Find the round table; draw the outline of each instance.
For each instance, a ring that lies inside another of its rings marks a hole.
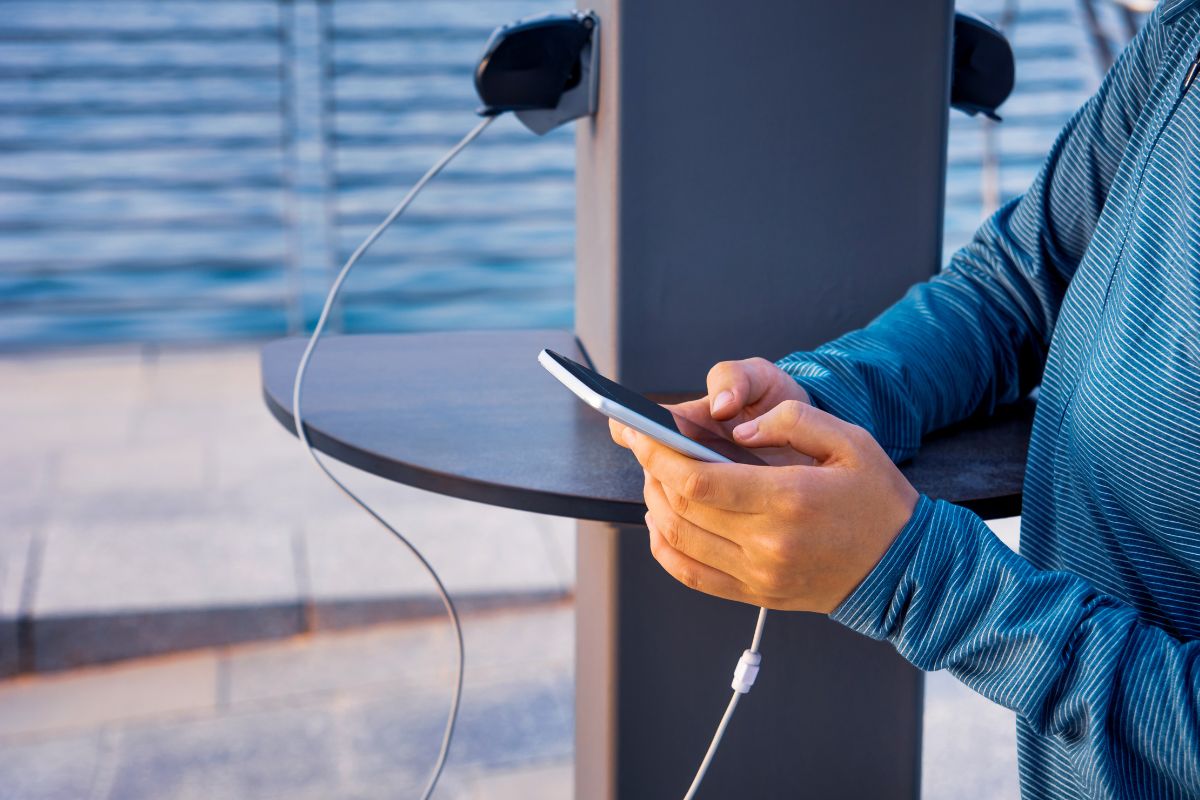
[[[572,333],[559,330],[336,336],[321,341],[312,361],[303,398],[307,430],[315,447],[333,458],[388,479],[453,497],[540,513],[616,523],[640,523],[644,514],[641,470],[627,452],[610,442],[606,420],[563,388],[535,360],[541,349],[549,348],[586,363],[586,357]],[[1024,468],[1034,404],[1025,400],[988,418],[966,422],[929,436],[917,456],[901,468],[919,492],[962,504],[989,518],[1019,515]],[[294,372],[306,341],[295,337],[267,344],[262,355],[263,393],[269,409],[283,426],[294,430],[291,401]]]
[[[669,797],[689,780],[711,732],[709,715],[727,700],[729,657],[744,648],[754,617],[751,609],[688,590],[668,576],[650,557],[643,520],[642,471],[628,453],[610,442],[606,420],[559,385],[535,360],[544,347],[587,362],[578,341],[568,331],[544,330],[335,337],[323,341],[314,358],[303,400],[308,431],[316,447],[331,457],[394,481],[468,500],[577,518],[576,647],[576,785],[584,796]],[[773,614],[766,639],[771,662],[725,743],[705,787],[713,796],[776,793],[781,786],[804,786],[805,796],[918,796],[923,675],[886,644],[862,637],[818,614]],[[961,503],[988,517],[1017,515],[1033,406],[1026,402],[929,437],[917,457],[901,467],[920,492]],[[292,339],[268,344],[262,356],[265,401],[280,423],[292,430],[292,377],[305,342]]]

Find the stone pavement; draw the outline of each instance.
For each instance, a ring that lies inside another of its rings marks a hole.
[[[0,798],[359,798],[411,796],[433,756],[449,687],[450,633],[429,592],[427,580],[405,552],[326,484],[260,404],[255,348],[237,347],[186,351],[117,350],[91,354],[0,358],[5,445],[0,461],[0,661],[40,672],[0,682]],[[353,485],[414,535],[467,608],[468,676],[460,735],[440,798],[568,797],[571,789],[573,704],[572,616],[568,600],[573,581],[573,536],[570,522],[476,506],[349,474]],[[1013,717],[937,673],[928,678],[924,764],[925,798],[1016,798]],[[188,652],[79,669],[73,666],[181,649]],[[999,526],[1015,546],[1015,524]]]
[[[453,641],[443,619],[383,625],[194,652],[0,681],[0,800],[258,800],[262,798],[390,798],[414,796],[434,757],[448,698]],[[571,797],[573,768],[573,617],[569,602],[552,607],[471,614],[466,620],[467,673],[460,726],[438,797],[442,800],[533,800]],[[922,795],[925,800],[1016,800],[1014,716],[971,693],[942,672],[927,677]],[[744,702],[769,702],[753,694]],[[780,797],[805,796],[781,789]],[[711,709],[715,723],[722,702]]]
[[[294,439],[268,415],[260,396],[255,346],[192,350],[116,349],[83,354],[11,356],[0,359],[0,419],[5,439],[0,454],[0,674],[49,670],[183,649],[294,635],[311,631],[442,612],[427,577],[405,550],[321,476]],[[547,601],[570,595],[574,579],[573,522],[478,505],[412,490],[342,467],[338,473],[412,538],[431,560],[464,609]]]
[[[439,745],[451,686],[453,639],[443,619],[318,634],[14,679],[0,683],[0,800],[257,800],[262,797],[313,800],[416,797]],[[532,800],[570,797],[573,777],[573,616],[568,603],[540,609],[472,614],[466,621],[467,672],[462,709],[451,756],[436,796],[441,800]]]

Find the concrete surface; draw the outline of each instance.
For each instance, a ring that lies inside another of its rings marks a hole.
[[[260,399],[256,347],[162,351],[130,348],[57,355],[11,356],[0,359],[0,410],[5,442],[0,463],[0,676],[20,670],[52,670],[184,649],[287,636],[302,632],[442,613],[428,578],[407,552],[320,475],[294,439],[269,416]],[[340,468],[340,473],[429,555],[463,609],[556,600],[570,594],[574,581],[573,523],[447,499]]]
[[[389,798],[413,796],[423,783],[437,749],[451,685],[452,639],[444,621],[420,621],[147,659],[53,674],[21,677],[0,684],[0,799],[157,798]],[[572,782],[573,618],[568,603],[542,609],[477,615],[466,620],[467,678],[459,727],[438,798],[544,798],[568,796]],[[529,654],[535,654],[539,668],[529,669]]]
[[[134,800],[300,798],[389,798],[414,796],[435,754],[450,689],[452,641],[444,620],[419,620],[91,667],[0,682],[0,800]],[[475,614],[466,620],[467,673],[460,726],[438,798],[457,800],[533,800],[570,797],[573,779],[573,615],[569,602],[552,607]],[[1013,717],[940,673],[928,677],[923,778],[925,800],[1017,798]],[[745,702],[770,702],[753,694]]]

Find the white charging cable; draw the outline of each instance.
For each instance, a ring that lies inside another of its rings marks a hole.
[[[323,308],[298,365],[293,386],[292,409],[297,436],[319,469],[351,500],[364,510],[408,549],[430,575],[452,624],[456,643],[455,687],[437,759],[420,800],[429,800],[444,768],[455,729],[462,694],[465,660],[462,626],[455,606],[436,570],[409,540],[334,475],[321,459],[312,445],[303,421],[301,401],[304,382],[314,352],[345,281],[355,265],[384,232],[400,217],[424,187],[498,117],[488,115],[423,175],[401,201],[353,252],[337,275],[326,297]],[[741,696],[749,691],[755,681],[762,660],[758,650],[768,609],[762,608],[759,613],[750,649],[744,651],[735,670],[732,684],[733,694],[685,798],[693,800],[712,761]]]
[[[421,797],[426,800],[431,796],[443,771],[455,729],[462,692],[465,660],[462,626],[455,606],[439,576],[430,563],[409,540],[338,479],[322,461],[312,446],[303,422],[301,402],[303,385],[311,358],[344,283],[353,267],[381,235],[407,208],[427,183],[488,127],[497,117],[487,116],[425,173],[401,201],[355,250],[337,275],[326,297],[322,311],[298,365],[293,388],[292,409],[297,436],[318,467],[343,493],[364,510],[406,547],[430,575],[452,624],[456,642],[455,686],[438,756]]]
[[[713,738],[690,787],[683,800],[693,800],[713,759],[741,696],[748,693],[754,684],[761,662],[759,648],[767,614],[767,608],[760,608],[750,648],[744,651],[735,669],[731,686],[733,694],[716,730]]]

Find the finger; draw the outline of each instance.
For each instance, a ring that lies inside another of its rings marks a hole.
[[[742,583],[733,577],[719,570],[704,564],[671,547],[656,528],[651,520],[648,526],[651,553],[658,563],[675,579],[689,588],[708,594],[732,600],[753,603],[752,595]]]
[[[721,432],[727,438],[731,438],[731,431],[737,424],[747,418],[747,413],[744,409],[728,420],[716,420],[712,417],[709,397],[705,397],[682,403],[664,406],[674,415],[690,422],[700,428],[713,433]],[[680,426],[682,430],[687,426]]]
[[[740,424],[734,431],[735,440],[740,444],[752,447],[789,446],[822,462],[846,455],[853,451],[856,438],[866,432],[806,403],[792,400],[782,403],[756,419]]]
[[[647,436],[629,429],[624,432],[624,440],[644,469],[666,486],[691,502],[737,512],[756,513],[765,506],[760,492],[756,491],[755,484],[756,471],[764,468],[738,464],[717,464],[698,461],[681,454]]]
[[[711,417],[709,400],[706,396],[695,400],[663,406],[671,413],[702,425],[710,423]]]
[[[683,537],[690,533],[687,526],[730,542],[736,550],[715,552],[714,556],[727,556],[740,555],[743,542],[749,541],[762,527],[762,519],[758,515],[725,510],[704,505],[687,499],[651,477],[644,489],[644,498],[647,506],[654,515],[665,535],[675,547],[713,566],[730,565],[727,557],[720,564],[702,557],[686,547],[681,547],[673,541],[672,535],[677,532],[671,529],[672,524],[683,528],[679,533]],[[735,569],[728,570],[733,574],[743,574]]]
[[[719,533],[706,529],[675,513],[660,483],[647,473],[644,489],[644,497],[648,510],[647,519],[652,521],[671,547],[702,563],[739,577],[745,577],[745,556],[740,545]]]
[[[774,366],[762,358],[753,358],[737,361],[727,361],[716,364],[709,372],[707,378],[708,396],[711,402],[710,413],[714,419],[725,420],[736,416],[744,407],[753,403],[765,394],[769,389],[771,376],[768,368]]]
[[[625,440],[624,433],[627,428],[624,424],[610,418],[609,421],[609,429],[611,437],[615,443],[622,447],[629,448]]]

